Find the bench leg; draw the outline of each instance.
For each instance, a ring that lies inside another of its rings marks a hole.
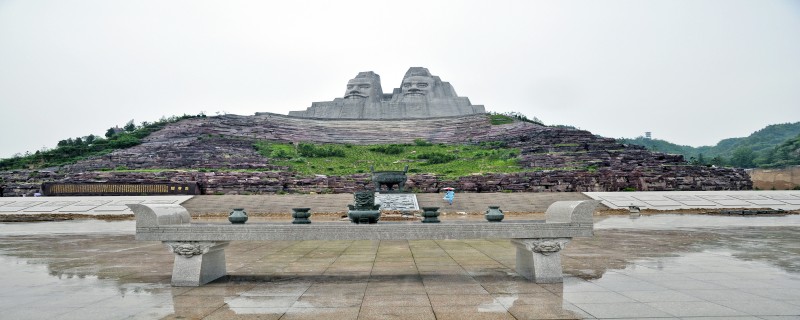
[[[538,238],[536,239],[512,239],[511,242],[517,247],[516,254],[516,271],[524,277],[537,283],[559,283],[563,282],[562,267],[561,263],[560,252],[572,238]]]
[[[175,255],[171,282],[173,286],[198,286],[212,281],[226,275],[226,270],[224,248],[230,243],[226,241],[218,242],[194,241],[165,241],[164,243]]]

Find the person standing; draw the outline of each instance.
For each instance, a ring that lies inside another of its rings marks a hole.
[[[454,190],[451,188],[447,189],[445,190],[447,190],[443,199],[447,201],[450,204],[448,205],[452,205],[454,200]]]

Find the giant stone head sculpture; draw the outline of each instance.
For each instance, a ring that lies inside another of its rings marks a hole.
[[[411,67],[405,74],[399,88],[394,88],[391,94],[384,94],[381,85],[380,76],[372,71],[361,72],[354,78],[348,81],[346,90],[343,96],[330,101],[313,102],[310,108],[300,111],[289,111],[290,116],[315,118],[334,119],[412,119],[432,117],[459,116],[485,112],[483,105],[472,105],[468,98],[458,96],[450,83],[442,81],[440,77],[431,74],[428,69],[421,67]]]
[[[354,99],[352,100],[364,99],[368,101],[380,101],[383,92],[381,87],[380,76],[371,71],[366,72],[361,72],[354,78],[348,81],[347,88],[343,99]]]
[[[401,85],[401,92],[400,101],[419,101],[433,98],[436,94],[435,89],[439,84],[426,68],[418,67],[412,67],[406,72]]]
[[[401,88],[403,96],[425,96],[432,93],[433,84],[434,82],[433,78],[429,77],[421,76],[414,76],[403,79],[402,88]]]

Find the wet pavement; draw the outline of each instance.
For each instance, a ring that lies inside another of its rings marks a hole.
[[[0,319],[195,319],[562,319],[585,318],[779,319],[800,319],[800,215],[741,217],[697,215],[651,215],[632,220],[625,216],[611,216],[598,221],[593,238],[577,238],[568,244],[562,256],[566,278],[563,284],[534,284],[514,273],[515,250],[507,239],[420,241],[307,241],[233,242],[226,251],[229,276],[202,287],[170,287],[173,255],[159,242],[134,241],[134,221],[111,221],[84,220],[31,223],[0,223]]]

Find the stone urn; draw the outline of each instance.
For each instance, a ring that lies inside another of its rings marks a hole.
[[[232,212],[229,215],[228,220],[233,224],[244,224],[248,219],[248,217],[246,213],[243,208],[234,208]]]
[[[489,206],[489,208],[486,212],[485,215],[485,219],[490,222],[499,222],[503,220],[504,216],[503,212],[499,208],[499,206]]]
[[[311,216],[310,209],[311,208],[292,208],[292,217],[295,219],[291,222],[294,224],[310,224],[311,222],[309,218]]]
[[[424,219],[423,218],[422,223],[438,223],[441,221],[437,218],[440,214],[440,212],[438,212],[439,207],[422,207],[423,211],[421,215]]]

